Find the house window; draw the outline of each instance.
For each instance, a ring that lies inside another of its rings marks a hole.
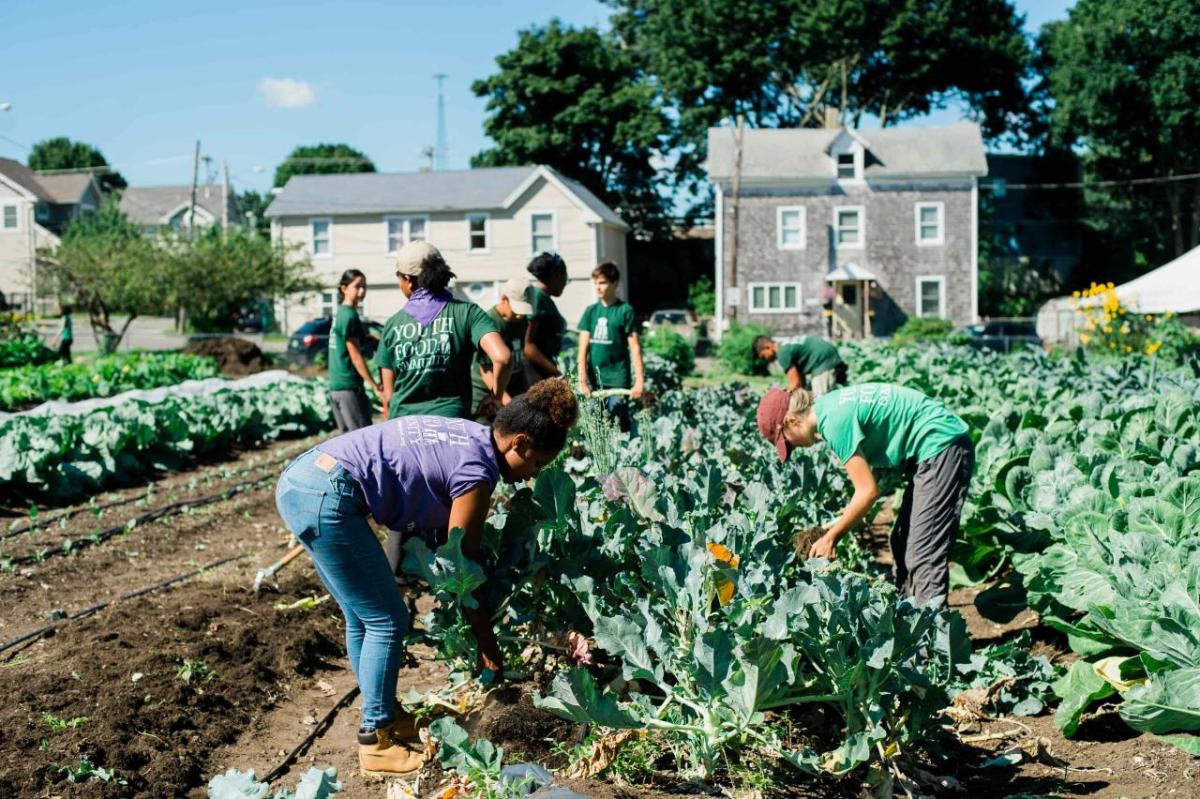
[[[798,249],[804,249],[806,245],[806,213],[804,207],[779,207],[777,211],[777,246],[779,250]]]
[[[0,207],[0,228],[7,230],[19,230],[19,206],[16,204],[9,204]]]
[[[865,215],[862,207],[834,207],[834,229],[836,246],[840,248],[861,248],[865,240]]]
[[[320,297],[321,315],[328,318],[334,317],[339,303],[337,290],[325,291],[321,292]]]
[[[49,221],[51,214],[49,205],[45,204],[37,204],[35,212],[37,222],[42,223]]]
[[[467,216],[468,228],[468,252],[487,252],[489,248],[488,234],[489,230],[489,218],[487,214],[476,214]]]
[[[916,244],[925,246],[936,245],[942,245],[944,241],[944,203],[918,203],[915,207],[915,226]]]
[[[945,276],[923,276],[916,279],[916,312],[918,317],[930,317],[945,318]]]
[[[794,313],[801,311],[801,287],[799,283],[750,283],[749,289],[751,313]]]
[[[332,221],[328,219],[310,219],[311,241],[310,247],[313,257],[331,257],[333,253]]]
[[[855,179],[858,177],[856,161],[856,157],[854,152],[846,152],[837,154],[837,175],[838,179]]]
[[[556,222],[554,212],[540,212],[531,214],[531,248],[533,254],[557,250]]]
[[[385,217],[386,235],[386,253],[390,255],[395,253],[405,244],[412,241],[427,241],[427,225],[428,221],[426,217]]]

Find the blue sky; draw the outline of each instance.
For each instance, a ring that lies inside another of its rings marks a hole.
[[[105,3],[64,0],[50,5],[0,2],[0,29],[5,31],[3,67],[0,71],[0,103],[12,103],[11,111],[0,112],[0,156],[24,161],[31,143],[60,134],[97,145],[134,185],[189,183],[195,139],[217,167],[226,160],[238,188],[268,189],[274,168],[296,144],[343,140],[366,152],[383,172],[415,170],[424,163],[420,152],[436,138],[436,72],[447,73],[446,100],[450,168],[465,167],[470,156],[489,144],[482,131],[484,101],[470,94],[470,81],[494,72],[496,56],[515,45],[517,30],[556,16],[574,25],[603,24],[610,10],[595,0],[562,0],[553,4],[528,0],[409,2],[364,1],[265,3],[258,0],[213,0],[193,6],[171,6],[145,0]],[[1062,18],[1075,0],[1016,0],[1032,31],[1049,19]],[[955,118],[952,110],[934,115],[934,123]]]

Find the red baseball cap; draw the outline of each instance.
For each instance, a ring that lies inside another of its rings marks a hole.
[[[770,388],[758,405],[756,420],[761,434],[767,441],[773,443],[782,461],[786,461],[791,451],[784,435],[783,427],[787,412],[789,401],[789,393],[779,388]]]

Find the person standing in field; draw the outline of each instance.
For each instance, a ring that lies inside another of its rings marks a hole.
[[[895,581],[903,593],[922,605],[948,596],[950,551],[959,531],[961,513],[974,469],[975,450],[967,425],[940,402],[912,389],[888,383],[866,383],[833,391],[816,400],[806,389],[770,389],[758,405],[757,420],[761,435],[773,444],[784,461],[794,447],[810,447],[823,440],[849,475],[855,489],[851,499],[836,521],[811,546],[808,557],[834,558],[837,542],[865,517],[880,495],[876,475],[880,469],[900,469],[906,477],[905,494],[891,533],[890,545],[895,564]]]
[[[757,336],[752,343],[754,356],[768,363],[778,361],[787,377],[790,389],[806,388],[818,397],[848,383],[848,370],[839,353],[832,343],[818,336],[805,335],[781,345],[769,336]]]
[[[72,355],[71,351],[74,339],[73,332],[73,309],[70,304],[60,306],[60,313],[61,317],[60,328],[51,347],[56,347],[60,361],[67,364],[72,363]]]
[[[382,400],[382,389],[371,375],[363,354],[363,346],[369,337],[359,314],[359,307],[366,294],[366,277],[360,270],[350,269],[343,272],[338,287],[340,301],[330,328],[328,358],[330,398],[337,430],[342,434],[371,424],[371,407],[364,386],[369,385],[373,393]]]
[[[595,390],[629,389],[631,398],[640,398],[644,392],[644,366],[633,308],[617,296],[620,278],[619,268],[613,262],[603,262],[592,271],[592,278],[598,301],[585,309],[579,325],[578,372],[579,390],[587,397]],[[606,399],[607,410],[624,432],[631,430],[631,417],[625,397],[613,396]]]
[[[297,458],[280,476],[275,498],[282,520],[312,558],[318,576],[344,614],[348,657],[363,698],[358,738],[360,767],[364,774],[385,777],[417,771],[426,758],[415,720],[396,708],[396,687],[410,621],[407,606],[368,519],[407,535],[431,532],[444,543],[452,530],[462,531],[461,552],[469,559],[480,561],[484,522],[499,479],[512,483],[532,478],[558,455],[579,413],[575,398],[565,380],[544,380],[500,410],[491,429],[464,419],[407,415],[340,435]],[[462,611],[477,643],[477,667],[485,680],[503,672],[504,663],[482,587],[473,594],[478,606]]]
[[[501,406],[509,403],[512,398],[524,393],[527,388],[523,350],[528,317],[532,312],[532,305],[529,300],[531,289],[528,280],[519,277],[508,280],[502,288],[500,299],[487,313],[489,317],[498,328],[504,341],[512,352],[513,362],[507,390],[497,396],[495,389],[496,372],[490,358],[483,352],[477,353],[472,375],[474,420],[483,423],[490,423]]]
[[[567,324],[552,298],[561,296],[568,282],[567,267],[561,256],[553,252],[543,252],[532,259],[526,270],[535,278],[530,299],[533,309],[529,317],[524,346],[527,381],[531,384],[547,377],[561,376],[556,360],[562,349]]]

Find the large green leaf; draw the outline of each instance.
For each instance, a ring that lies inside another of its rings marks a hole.
[[[1115,688],[1098,675],[1091,663],[1082,660],[1074,662],[1069,671],[1054,684],[1053,688],[1055,693],[1062,701],[1055,715],[1055,724],[1065,737],[1072,737],[1077,729],[1083,714],[1092,703],[1110,696],[1116,693]]]

